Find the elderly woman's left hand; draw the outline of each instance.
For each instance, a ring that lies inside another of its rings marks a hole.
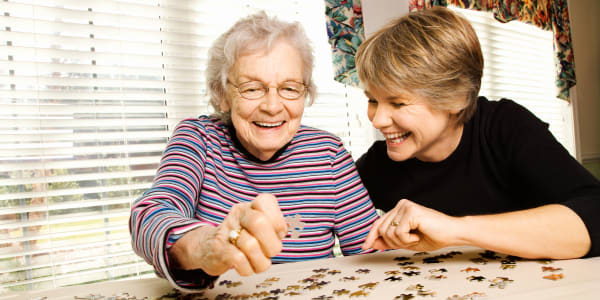
[[[269,268],[271,264],[270,258],[278,254],[282,248],[282,239],[287,235],[287,225],[276,199],[272,194],[260,194],[251,203],[241,203],[233,206],[222,223],[218,227],[203,226],[190,231],[180,238],[169,250],[169,258],[172,263],[172,267],[188,270],[201,269],[209,275],[220,275],[233,267],[242,276],[263,272]],[[232,232],[236,232],[237,236],[233,240],[231,236]]]

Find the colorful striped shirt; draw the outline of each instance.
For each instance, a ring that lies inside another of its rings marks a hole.
[[[159,276],[167,278],[173,285],[185,290],[204,287],[216,279],[192,282],[175,277],[169,269],[166,252],[183,234],[199,226],[216,226],[222,222],[234,204],[251,201],[260,193],[270,193],[277,197],[279,206],[284,216],[298,219],[303,226],[296,228],[300,234],[289,235],[283,239],[283,250],[271,260],[274,264],[332,257],[334,243],[337,236],[343,255],[350,255],[364,253],[361,246],[377,216],[375,209],[358,175],[352,158],[339,138],[327,132],[302,125],[292,140],[271,159],[261,163],[242,148],[229,127],[214,117],[202,116],[196,119],[186,119],[179,123],[165,150],[153,184],[133,205],[130,220],[133,250],[154,267]]]

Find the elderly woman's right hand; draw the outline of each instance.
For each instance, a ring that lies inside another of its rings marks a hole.
[[[242,276],[246,276],[267,270],[271,264],[270,258],[278,254],[282,248],[282,239],[287,235],[287,225],[276,199],[272,194],[259,194],[251,203],[242,203],[234,205],[222,223],[218,227],[204,226],[195,229],[182,236],[168,251],[170,263],[172,267],[188,270],[201,269],[209,275],[220,275],[232,267]],[[235,242],[235,245],[230,242],[230,232],[240,229],[239,236]]]

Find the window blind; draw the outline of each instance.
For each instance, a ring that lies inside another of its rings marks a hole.
[[[550,130],[558,141],[575,157],[574,145],[572,112],[569,103],[556,97],[553,45],[553,31],[545,31],[532,25],[517,21],[502,23],[494,19],[491,12],[485,12],[449,7],[470,20],[479,38],[483,52],[485,65],[480,94],[494,100],[509,98],[524,106],[549,125]]]
[[[153,276],[153,269],[132,252],[127,224],[131,204],[151,183],[162,152],[174,126],[180,119],[211,113],[207,100],[204,76],[207,49],[218,35],[231,26],[238,18],[262,9],[283,19],[301,21],[313,41],[316,57],[315,79],[320,92],[316,103],[306,110],[303,123],[325,129],[341,136],[351,152],[357,153],[371,142],[363,139],[369,134],[368,123],[360,123],[359,116],[350,100],[357,92],[332,81],[331,58],[325,30],[324,6],[321,1],[282,1],[124,0],[81,1],[69,0],[11,0],[1,2],[0,55],[0,189],[0,291],[28,290],[133,277]]]

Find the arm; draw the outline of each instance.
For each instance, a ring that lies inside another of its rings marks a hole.
[[[166,254],[167,250],[184,234],[196,228],[214,225],[193,218],[197,197],[203,177],[205,148],[194,125],[189,122],[184,121],[177,126],[164,152],[152,186],[139,198],[133,203],[129,224],[134,251],[152,265],[160,276],[166,278],[174,285],[179,284],[190,288],[207,286],[215,279],[205,274],[195,282],[190,282],[173,276]]]
[[[267,195],[260,195],[251,203],[241,203],[233,206],[221,224],[208,223],[194,217],[204,172],[206,149],[202,129],[190,123],[184,122],[178,126],[165,151],[153,185],[133,206],[130,221],[133,249],[148,262],[153,265],[157,273],[179,288],[204,288],[217,278],[209,275],[218,275],[233,267],[242,275],[263,271],[270,265],[270,257],[276,254],[281,247],[281,239],[276,232],[285,232],[285,222],[274,197]],[[244,227],[236,247],[229,242],[229,232]]]
[[[526,258],[543,258],[564,259],[580,257],[588,252],[590,245],[590,240],[585,226],[577,214],[565,206],[556,204],[547,205],[531,209],[492,215],[457,217],[449,216],[404,199],[381,219],[377,221],[365,243],[364,248],[386,249],[405,248],[417,251],[430,251],[444,247],[453,246],[469,245]],[[395,222],[399,225],[394,226],[391,222]]]
[[[523,108],[511,102],[503,102],[492,116],[482,121],[482,149],[486,149],[487,158],[496,162],[499,177],[489,179],[506,181],[508,190],[513,193],[513,199],[507,199],[532,208],[493,215],[451,217],[406,200],[400,201],[395,208],[384,217],[385,221],[376,224],[377,230],[369,237],[367,245],[377,242],[377,235],[381,235],[389,247],[419,247],[431,249],[453,245],[473,245],[510,254],[527,257],[571,258],[586,255],[598,255],[598,250],[594,251],[594,236],[598,236],[598,222],[594,216],[598,214],[600,202],[598,181],[579,165],[555,139],[544,124]],[[394,241],[394,231],[403,236],[401,241]],[[402,226],[389,226],[393,220]],[[408,218],[407,223],[397,218]]]
[[[466,243],[483,248],[528,258],[542,258],[565,259],[575,258],[583,256],[590,250],[591,241],[585,225],[579,216],[567,207],[559,204],[552,204],[531,209],[495,215],[481,216],[471,216],[460,218],[463,227],[461,239]]]
[[[365,249],[360,249],[374,221],[378,218],[374,207],[365,188],[360,179],[351,156],[341,145],[334,159],[333,164],[334,178],[338,200],[336,205],[335,222],[335,228],[340,244],[343,255],[359,254],[365,252],[372,252],[371,250]]]

